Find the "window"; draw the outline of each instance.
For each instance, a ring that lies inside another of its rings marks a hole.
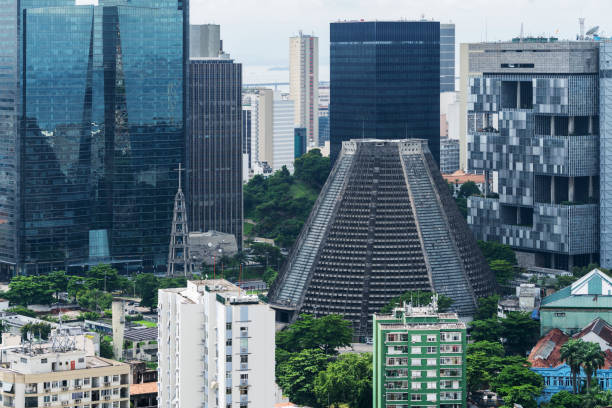
[[[243,380],[248,380],[248,374],[240,374],[240,379]]]
[[[440,334],[441,340],[442,341],[447,341],[445,342],[452,341],[461,341],[461,333],[455,332],[444,332]]]
[[[232,323],[226,323],[226,330],[231,330],[232,328]]]
[[[420,366],[421,364],[421,359],[412,359],[411,361],[411,365],[414,366]]]
[[[58,396],[59,395],[55,394],[51,396],[52,398],[52,402],[54,402],[58,401]]]
[[[48,362],[47,358],[43,358],[42,360],[41,358],[41,364],[46,364]]]
[[[90,383],[90,378],[84,378],[83,382],[85,386],[86,385],[89,385]]]
[[[437,351],[436,347],[430,347],[432,346],[428,347],[427,348],[427,354],[435,354]]]
[[[27,359],[22,357],[21,359],[20,357],[20,362],[23,363],[27,363],[28,361]]]
[[[435,359],[427,359],[427,365],[429,366],[433,366],[437,365],[437,360]]]
[[[427,335],[427,342],[436,342],[437,338],[436,335]]]
[[[114,388],[112,391],[113,395],[118,395],[119,393],[119,388]]]
[[[84,363],[85,361],[85,359],[83,358],[79,358],[78,361],[80,363]]]
[[[246,387],[241,387],[240,390],[240,395],[248,395],[248,388]]]
[[[241,355],[240,358],[240,362],[243,363],[248,363],[248,355]]]
[[[437,387],[437,383],[435,382],[427,382],[427,389],[436,389]]]
[[[119,375],[113,375],[112,380],[114,382],[119,382]]]
[[[412,394],[411,397],[411,401],[421,401],[422,399],[422,394]]]
[[[411,337],[411,341],[412,343],[416,343],[421,342],[421,337],[423,336],[417,335],[412,335]]]
[[[226,387],[226,393],[227,395],[231,395],[232,391],[231,387]]]
[[[232,356],[231,354],[227,354],[226,357],[226,362],[232,362]]]
[[[427,370],[427,377],[431,378],[436,377],[437,374],[436,370]]]
[[[427,394],[427,401],[431,402],[435,402],[437,400],[436,395],[437,394]]]
[[[421,383],[419,382],[412,382],[411,387],[412,390],[417,390],[421,389]]]
[[[226,346],[232,346],[232,339],[230,338],[231,339],[227,339],[226,342]]]
[[[49,395],[45,395],[43,398],[43,402],[51,402],[51,397]]]
[[[43,383],[43,387],[46,391],[46,389],[50,389],[51,387],[51,386],[50,382],[45,382]]]
[[[421,347],[412,347],[411,349],[411,353],[414,354],[421,354]]]
[[[422,372],[420,371],[412,371],[411,376],[413,378],[418,378],[422,376]]]

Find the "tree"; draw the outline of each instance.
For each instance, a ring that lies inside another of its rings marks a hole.
[[[586,392],[582,397],[582,407],[587,408],[596,408],[609,407],[612,403],[612,392],[608,390],[603,392],[598,385],[593,385],[592,387],[588,388]]]
[[[582,408],[583,406],[582,398],[578,395],[562,390],[552,396],[549,404],[547,408]]]
[[[65,271],[54,271],[49,273],[46,277],[49,282],[51,287],[55,292],[55,297],[58,302],[59,300],[59,293],[67,291],[69,279]]]
[[[501,343],[494,341],[478,341],[468,345],[467,351],[467,355],[482,353],[489,357],[504,357],[505,353],[504,349]]]
[[[529,384],[523,384],[525,385],[520,385],[508,387],[504,387],[498,390],[498,392],[503,398],[506,407],[511,407],[515,404],[519,404],[524,408],[536,408],[537,404],[535,398],[540,395],[542,388]]]
[[[15,306],[8,309],[7,312],[18,314],[24,316],[35,318],[37,316],[36,312],[25,307],[20,305],[16,306]]]
[[[331,169],[331,163],[329,157],[323,157],[319,149],[312,149],[301,157],[296,159],[294,163],[294,177],[319,190],[322,188],[327,179]]]
[[[482,320],[490,318],[493,318],[497,316],[497,310],[498,302],[500,298],[498,295],[491,295],[493,296],[478,298],[477,302],[478,306],[473,320]]]
[[[93,288],[110,292],[120,288],[119,276],[117,270],[106,264],[100,264],[90,268],[87,272],[85,282],[88,289],[93,289]]]
[[[512,265],[516,265],[517,261],[516,256],[513,250],[507,245],[502,244],[494,242],[478,241],[478,244],[487,262],[491,262],[493,260],[504,260],[508,262]]]
[[[593,376],[596,376],[597,370],[603,367],[605,363],[605,354],[601,349],[599,343],[589,342],[585,342],[583,348],[582,356],[583,360],[583,367],[586,377],[587,389],[590,389]]]
[[[158,279],[154,275],[149,273],[137,275],[134,281],[135,288],[141,299],[140,306],[147,307],[151,310],[157,306],[157,297],[158,293],[159,283]]]
[[[471,181],[470,181],[463,183],[460,188],[458,195],[460,197],[467,198],[474,195],[478,195],[482,194],[475,182]]]
[[[513,387],[528,384],[540,388],[543,386],[543,380],[541,376],[523,365],[507,365],[492,379],[491,384],[493,390],[497,392],[504,387]]]
[[[47,340],[51,331],[51,327],[48,323],[40,322],[38,323],[27,323],[26,325],[22,326],[20,330],[21,336],[23,340],[28,340],[30,334],[34,338],[45,340]]]
[[[27,306],[31,304],[44,304],[49,305],[54,302],[53,293],[54,295],[54,289],[49,287],[49,282],[45,279],[38,276],[23,276],[21,275],[13,277],[9,284],[9,290],[5,295],[12,303],[24,306]]]
[[[575,395],[578,391],[578,377],[583,360],[584,350],[584,342],[580,339],[570,339],[564,344],[563,344],[560,350],[560,358],[569,366],[571,371],[573,392]]]
[[[343,319],[338,315],[329,315],[319,318],[306,314],[302,314],[296,321],[283,331],[277,333],[276,338],[276,343],[277,347],[293,353],[308,349],[318,349],[328,355],[333,355],[337,354],[337,348],[349,346],[353,333],[349,322]]]
[[[492,260],[489,264],[490,269],[494,273],[496,280],[499,285],[506,285],[514,278],[516,274],[513,265],[509,262],[505,260]]]
[[[532,319],[529,313],[523,312],[509,312],[506,318],[501,320],[501,333],[503,338],[505,338],[505,345],[507,353],[512,354],[517,354],[523,356],[534,346],[539,338],[539,322]]]
[[[331,404],[337,407],[341,403],[347,404],[349,408],[366,408],[371,407],[372,401],[372,355],[369,353],[365,354],[345,354],[339,357],[336,361],[329,364],[326,370],[319,373],[314,384],[315,393],[320,404],[324,406]]]
[[[288,396],[290,401],[298,405],[305,405],[313,407],[320,407],[317,401],[315,390],[315,380],[320,372],[324,371],[328,364],[328,356],[320,350],[314,349],[306,349],[292,355],[284,362],[279,365],[278,370],[277,382],[284,394]]]
[[[98,289],[82,290],[77,296],[77,301],[80,306],[85,309],[92,311],[99,312],[109,308],[112,303],[112,295],[108,293]]]
[[[270,267],[267,267],[265,271],[262,278],[264,282],[266,282],[267,286],[270,288],[276,279],[278,275],[277,271]]]
[[[114,359],[114,353],[113,348],[111,342],[104,338],[100,338],[100,356],[104,358]]]
[[[390,313],[394,308],[402,306],[404,302],[423,306],[431,304],[433,292],[423,291],[409,291],[399,296],[392,298],[390,302],[380,310],[380,313]],[[446,312],[452,304],[453,300],[445,295],[438,294],[438,312]]]
[[[559,290],[565,287],[569,286],[577,280],[578,280],[578,278],[572,275],[562,275],[557,277],[554,286],[556,290]]]
[[[265,266],[266,268],[271,267],[279,266],[283,263],[284,258],[279,248],[275,246],[264,243],[254,243],[250,245],[251,250],[251,254],[254,256],[254,260],[258,263]]]
[[[481,341],[498,342],[502,335],[502,328],[497,318],[490,318],[483,320],[475,320],[470,323],[471,329],[471,338],[477,342]]]

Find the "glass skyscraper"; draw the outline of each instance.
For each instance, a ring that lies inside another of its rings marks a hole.
[[[356,138],[397,139],[402,138],[420,138],[429,140],[429,147],[436,161],[439,162],[440,23],[429,21],[352,21],[330,23],[330,90],[331,94],[330,109],[330,121],[331,157],[334,161],[341,148],[342,142]]]
[[[0,176],[0,259],[5,271],[15,265],[28,273],[75,267],[103,262],[121,265],[135,264],[148,270],[166,264],[173,198],[177,190],[178,174],[175,169],[185,156],[185,91],[188,9],[187,0],[100,0],[98,5],[75,5],[74,0],[1,0],[0,57],[11,73],[0,77],[0,164],[2,168]]]
[[[455,23],[440,24],[440,25],[440,92],[455,92]]]

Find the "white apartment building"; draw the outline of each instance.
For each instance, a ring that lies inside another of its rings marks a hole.
[[[158,400],[160,408],[198,407],[211,408],[261,408],[274,406],[274,389],[275,313],[255,296],[248,295],[238,287],[225,280],[209,280],[189,281],[186,288],[163,289],[159,291],[158,302],[159,355],[158,362]]]
[[[308,142],[308,146],[318,146],[318,140],[319,78],[318,37],[307,35],[303,35],[300,31],[298,36],[290,37],[289,42],[290,99],[294,101],[295,106],[294,119],[296,127],[305,127],[307,130]]]
[[[0,377],[1,385],[0,406],[20,408],[35,407],[109,408],[129,408],[130,365],[99,357],[87,356],[85,351],[68,348],[59,348],[49,344],[41,345],[23,346],[3,349],[1,354]]]
[[[251,169],[257,168],[258,163],[270,163],[273,159],[273,90],[265,88],[254,88],[243,91],[243,105],[250,107],[251,115],[250,132],[251,140],[250,138]]]

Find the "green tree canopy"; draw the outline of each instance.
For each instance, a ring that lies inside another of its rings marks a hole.
[[[372,355],[369,353],[365,354],[346,354],[342,355],[335,361],[330,363],[325,371],[320,372],[317,377],[314,384],[315,393],[319,402],[323,406],[345,404],[350,408],[367,408],[371,407],[372,401]]]
[[[498,342],[502,335],[502,328],[500,323],[496,316],[495,317],[482,320],[475,320],[469,323],[471,327],[471,337],[473,341],[479,342],[481,341]]]
[[[498,392],[502,397],[505,403],[505,407],[511,407],[515,404],[519,404],[524,408],[536,408],[537,404],[535,398],[540,395],[542,388],[529,384],[524,384],[522,385],[512,386],[500,388]]]
[[[278,275],[278,272],[274,269],[270,267],[267,267],[265,271],[262,278],[265,283],[269,286],[267,287],[271,287]]]
[[[511,263],[505,260],[493,260],[489,262],[489,266],[495,277],[498,284],[501,285],[505,285],[509,283],[516,275],[514,267]]]
[[[103,290],[110,292],[121,288],[119,276],[117,270],[106,264],[100,264],[90,268],[86,273],[85,282],[85,288]]]
[[[328,355],[333,355],[337,354],[337,348],[349,346],[353,333],[349,322],[343,319],[338,315],[329,315],[318,318],[307,314],[302,314],[296,321],[283,331],[277,333],[276,338],[276,343],[277,347],[292,353],[299,352],[306,349],[318,349]]]
[[[33,338],[47,340],[51,331],[51,326],[47,323],[41,322],[36,323],[28,323],[21,327],[20,332],[23,340],[27,340],[29,334]]]
[[[313,149],[294,161],[294,177],[318,190],[320,190],[326,181],[331,169],[331,163],[329,157],[323,157],[319,149]]]
[[[291,402],[300,405],[304,405],[314,407],[320,407],[317,400],[317,396],[315,392],[315,381],[321,371],[326,370],[330,358],[322,351],[318,349],[305,349],[293,354],[285,361],[280,364],[277,371],[277,382],[284,394],[288,396]]]
[[[504,260],[508,262],[512,265],[516,265],[517,261],[516,256],[513,250],[507,245],[501,244],[493,242],[478,241],[478,244],[485,258],[489,262],[496,260]]]
[[[497,392],[504,387],[513,387],[528,384],[540,388],[543,386],[543,381],[542,376],[529,369],[527,366],[521,365],[509,365],[502,368],[502,369],[492,380],[490,384],[493,390]]]
[[[423,306],[431,304],[433,292],[423,291],[408,291],[401,295],[391,299],[389,303],[380,310],[380,313],[390,313],[394,308],[399,307],[405,302],[408,303],[412,302],[413,305],[419,305]],[[454,301],[450,298],[441,294],[438,294],[438,312],[447,312]]]
[[[114,359],[114,353],[113,348],[111,342],[105,339],[106,338],[101,338],[100,341],[100,356],[104,358]]]
[[[564,390],[552,395],[548,408],[583,408],[583,402],[581,397],[577,395]]]
[[[12,278],[9,284],[9,291],[4,294],[5,297],[9,299],[11,303],[26,306],[33,304],[44,304],[49,305],[54,302],[54,288],[50,285],[48,280],[43,276],[26,276],[20,275]]]
[[[140,274],[136,276],[134,283],[137,292],[141,299],[140,305],[152,309],[157,307],[157,300],[159,284],[158,278],[152,274],[145,273],[147,274]]]
[[[506,318],[501,320],[502,332],[502,337],[505,338],[505,345],[507,353],[511,354],[515,354],[523,356],[535,345],[539,338],[539,332],[540,326],[539,321],[533,320],[528,312],[509,312]]]
[[[474,195],[480,195],[481,193],[480,189],[478,187],[475,182],[471,181],[469,181],[462,184],[458,193],[459,197],[467,198]]]
[[[499,295],[491,295],[493,296],[478,298],[477,303],[477,310],[474,317],[475,320],[482,320],[490,318],[495,318],[497,315],[497,310],[498,302],[500,298]]]
[[[77,300],[78,303],[81,307],[90,311],[96,312],[100,312],[111,307],[112,303],[112,296],[111,294],[98,289],[91,289],[87,290],[83,290],[77,294]]]

